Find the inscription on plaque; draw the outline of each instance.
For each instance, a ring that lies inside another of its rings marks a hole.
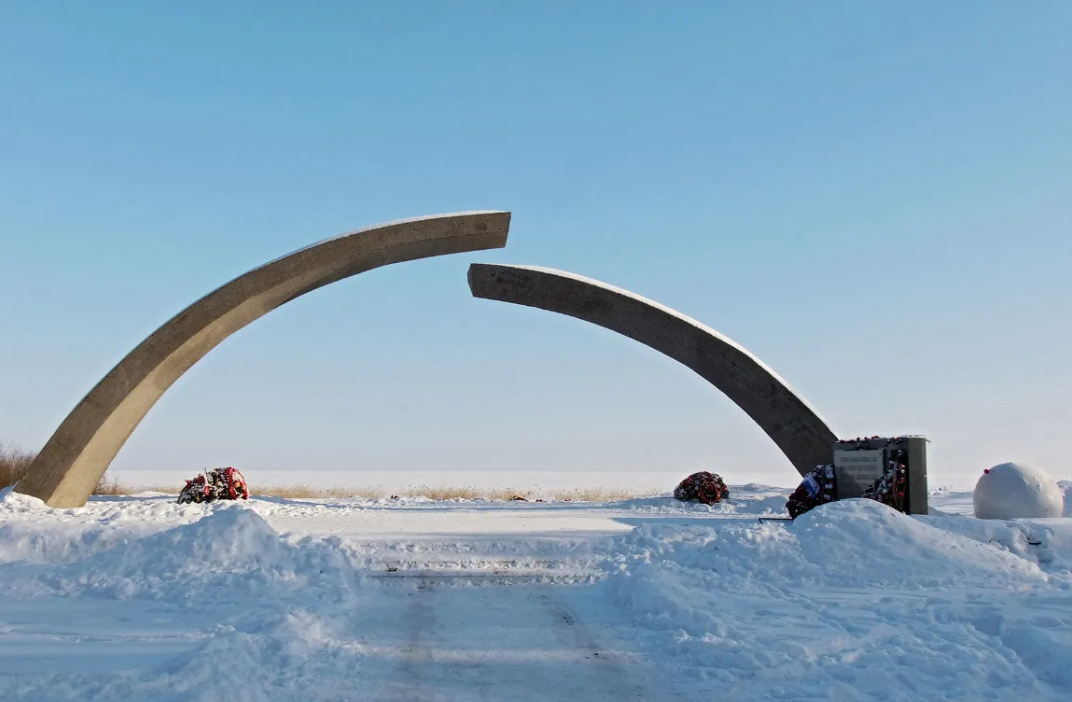
[[[883,476],[885,468],[884,463],[884,450],[836,450],[834,456],[834,464],[838,494],[841,499],[859,497],[878,480]]]

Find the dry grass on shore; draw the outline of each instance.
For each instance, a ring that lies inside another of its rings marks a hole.
[[[35,457],[34,453],[0,443],[0,490],[18,481],[23,476]]]
[[[0,443],[0,489],[10,486],[22,478],[25,474],[36,456],[36,453],[27,451]],[[113,495],[128,494],[126,487],[105,475],[99,482],[92,494],[99,495]]]

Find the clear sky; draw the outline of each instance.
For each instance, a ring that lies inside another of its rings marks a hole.
[[[567,317],[470,298],[464,274],[470,261],[524,263],[566,269],[627,288],[695,317],[752,350],[818,408],[840,435],[921,433],[930,437],[932,483],[972,483],[983,467],[1008,459],[1031,461],[1062,478],[1072,477],[1072,282],[1072,4],[1063,0],[906,2],[592,2],[1,2],[0,20],[0,440],[38,449],[78,400],[141,339],[196,298],[250,268],[325,237],[396,218],[473,209],[510,209],[514,219],[507,249],[389,266],[316,291],[235,334],[183,377],[158,403],[117,458],[116,468],[197,470],[215,464],[257,469],[474,470],[715,470],[734,482],[796,483],[794,469],[744,413],[690,371],[628,339]]]

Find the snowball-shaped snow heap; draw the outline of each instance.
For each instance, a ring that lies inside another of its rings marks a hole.
[[[1028,465],[1010,462],[998,465],[984,471],[974,490],[973,502],[976,517],[986,519],[1046,518],[1062,517],[1064,502],[1063,492],[1052,476],[1040,469]]]

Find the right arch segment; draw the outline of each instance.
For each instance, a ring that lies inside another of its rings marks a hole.
[[[484,264],[471,264],[468,273],[469,286],[474,297],[513,303],[568,315],[609,329],[646,345],[684,364],[720,390],[751,417],[777,445],[802,476],[816,467],[830,462],[836,437],[819,414],[771,369],[741,346],[714,330],[676,311],[622,289],[567,272],[537,267]]]

